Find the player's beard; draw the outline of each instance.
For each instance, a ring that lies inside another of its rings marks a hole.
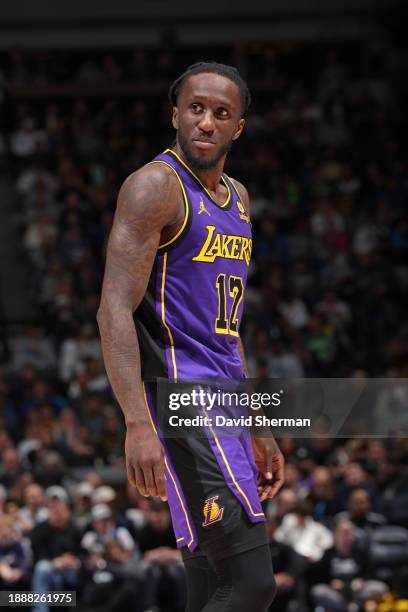
[[[178,134],[178,141],[187,162],[192,169],[198,171],[203,171],[210,170],[216,167],[218,163],[231,149],[233,141],[232,139],[217,151],[212,158],[203,159],[194,155],[191,145],[191,141],[185,138],[179,127]]]

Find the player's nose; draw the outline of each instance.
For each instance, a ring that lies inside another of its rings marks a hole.
[[[198,126],[203,132],[211,132],[214,130],[215,126],[214,117],[211,111],[209,110],[202,115],[200,120]]]

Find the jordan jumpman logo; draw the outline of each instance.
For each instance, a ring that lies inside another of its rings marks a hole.
[[[211,216],[210,214],[205,207],[203,200],[201,198],[200,204],[200,208],[198,214],[199,215],[204,212]]]

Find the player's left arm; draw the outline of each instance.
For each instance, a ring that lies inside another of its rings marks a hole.
[[[284,458],[274,437],[271,434],[266,437],[252,437],[255,461],[260,473],[260,479],[258,485],[258,491],[261,502],[269,498],[273,498],[284,484]],[[242,183],[233,180],[248,215],[250,215],[249,197],[248,192]],[[239,335],[238,342],[238,347],[245,373],[248,377],[248,372],[244,349],[241,337]]]

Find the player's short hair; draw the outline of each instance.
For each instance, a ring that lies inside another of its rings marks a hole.
[[[171,106],[177,106],[177,99],[181,91],[183,86],[190,76],[203,73],[212,73],[221,75],[229,79],[237,85],[239,89],[241,99],[242,117],[247,114],[251,101],[251,95],[247,84],[235,67],[213,61],[205,61],[192,64],[173,82],[169,89],[168,95]]]

